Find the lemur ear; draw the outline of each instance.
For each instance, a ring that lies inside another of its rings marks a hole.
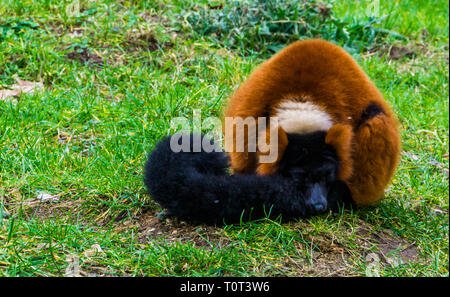
[[[256,170],[258,175],[268,175],[272,174],[276,172],[278,168],[278,164],[282,157],[288,144],[288,139],[286,133],[281,126],[277,126],[278,137],[278,141],[273,141],[269,138],[272,134],[268,128],[266,131],[266,143],[269,148],[268,152],[261,152],[258,148],[258,166]],[[262,163],[263,157],[267,157],[271,155],[276,159],[271,162],[267,163]]]
[[[353,130],[350,125],[340,124],[336,124],[329,129],[325,138],[325,143],[326,143],[334,147],[338,156],[340,160],[340,166],[338,174],[338,180],[346,180],[350,178],[352,174],[353,167],[352,158],[352,148]]]

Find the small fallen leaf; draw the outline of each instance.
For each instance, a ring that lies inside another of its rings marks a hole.
[[[433,159],[430,159],[432,160],[428,162],[428,164],[434,166],[439,167],[444,166],[444,164]]]
[[[17,83],[11,86],[10,89],[6,89],[0,90],[0,100],[5,100],[11,97],[15,97],[20,95],[22,93],[29,93],[31,94],[35,92],[43,90],[43,83],[41,82],[35,82],[25,81],[18,78],[16,78]]]
[[[438,208],[432,208],[432,210],[436,215],[448,213],[448,211],[445,211]]]
[[[25,93],[32,93],[36,91],[39,91],[43,89],[43,83],[41,82],[35,82],[25,81],[17,78],[18,85],[17,83],[15,86],[15,88]]]
[[[405,150],[404,155],[408,156],[411,160],[415,161],[420,159],[418,156],[410,152],[406,151]]]
[[[51,245],[48,243],[40,243],[42,244],[38,244],[37,247],[39,249],[49,249],[50,247],[54,248],[53,247],[57,246],[57,243],[52,243]]]
[[[39,200],[42,202],[47,201],[54,201],[58,200],[59,196],[57,195],[53,195],[45,193],[42,193],[38,195],[37,198]]]
[[[79,256],[75,254],[73,254],[67,256],[66,261],[68,264],[68,266],[66,267],[65,274],[63,274],[67,277],[81,277],[83,272],[81,271],[80,266]]]
[[[68,34],[69,37],[71,38],[75,38],[82,37],[83,35],[83,33],[81,29],[75,29],[73,32]]]
[[[95,244],[91,246],[91,248],[84,251],[84,256],[89,257],[96,256],[104,254],[103,250],[102,249],[99,244]]]
[[[23,201],[23,205],[31,205],[38,204],[44,202],[54,202],[59,200],[59,198],[64,194],[62,193],[56,195],[52,195],[47,193],[41,193],[37,195],[36,199],[28,199]]]
[[[8,98],[9,97],[14,97],[19,95],[20,93],[20,92],[16,90],[12,90],[4,89],[5,90],[0,90],[0,100],[4,100]]]
[[[380,275],[380,260],[379,256],[375,253],[372,252],[372,253],[367,254],[365,258],[366,264],[366,270],[365,272],[366,276],[371,277],[379,277]]]

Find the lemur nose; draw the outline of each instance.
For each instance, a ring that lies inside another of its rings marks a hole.
[[[326,209],[326,207],[324,203],[316,203],[315,205],[314,203],[314,208],[316,212],[321,213],[325,211]]]
[[[326,211],[327,207],[327,196],[325,195],[326,191],[326,187],[322,185],[317,183],[312,186],[309,198],[307,200],[307,205],[313,212],[318,213],[322,213]]]

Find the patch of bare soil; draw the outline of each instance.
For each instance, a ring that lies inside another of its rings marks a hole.
[[[333,234],[325,233],[327,234],[318,234],[305,236],[310,243],[309,246],[299,243],[297,248],[300,250],[309,250],[309,257],[300,264],[295,272],[295,276],[326,276],[330,277],[349,276],[357,276],[354,271],[355,265],[352,260],[355,258],[354,251],[350,249]]]
[[[3,211],[7,212],[6,216],[15,215],[19,213],[27,219],[37,219],[41,221],[45,221],[51,219],[64,219],[72,217],[82,221],[87,215],[86,211],[81,211],[82,206],[82,202],[71,198],[77,193],[81,191],[85,191],[85,189],[71,189],[58,193],[48,193],[44,192],[36,193],[31,193],[24,189],[12,188],[5,188],[3,194],[0,192],[0,201],[3,201]]]
[[[88,48],[83,47],[75,46],[73,50],[74,51],[69,52],[66,56],[68,59],[77,61],[82,63],[86,63],[90,65],[100,66],[101,67],[104,63],[103,58],[98,55],[94,53],[90,53],[88,49]]]
[[[64,199],[60,195],[56,195],[47,200],[41,200],[40,197],[28,199],[21,201],[13,201],[5,203],[5,208],[6,206],[9,213],[16,213],[20,211],[29,219],[34,218],[44,220],[59,218],[64,218],[68,217],[68,214],[76,214],[80,208],[80,205],[77,201],[69,200],[60,201],[60,199]]]
[[[166,16],[152,14],[145,12],[143,12],[138,15],[138,16],[143,19],[148,23],[157,24],[165,27],[169,27],[170,23],[169,18],[165,17]]]
[[[222,228],[207,226],[194,226],[182,221],[173,218],[159,219],[157,213],[150,211],[142,214],[138,220],[134,225],[138,227],[138,239],[140,243],[145,244],[152,240],[160,240],[170,242],[193,243],[197,247],[208,249],[213,247],[220,248],[224,248],[229,242],[229,240],[221,235]],[[129,221],[123,223],[123,227],[128,228],[130,223]]]
[[[155,51],[159,49],[166,49],[173,46],[173,42],[161,42],[157,40],[152,32],[144,32],[146,33],[135,34],[128,40],[123,44],[126,50],[130,52],[133,52],[141,50],[150,51]]]
[[[412,59],[420,55],[420,56],[424,57],[431,58],[438,56],[439,58],[442,54],[425,42],[412,42],[405,45],[394,45],[384,46],[377,49],[369,55],[372,55],[377,53],[381,56],[385,56],[392,60]]]
[[[98,147],[98,148],[103,149],[103,145],[98,143],[97,142],[97,135],[90,133],[91,134],[86,133],[72,134],[58,129],[57,136],[57,141],[61,146],[66,146],[69,142],[78,147],[82,149],[81,154],[84,158],[90,155],[92,150]],[[99,123],[98,121],[93,120],[89,121],[93,124]]]
[[[78,212],[77,209],[79,209],[79,204],[74,201],[64,201],[62,202],[41,202],[35,205],[31,206],[28,211],[28,214],[34,218],[39,218],[43,220],[54,218],[63,218],[67,217],[70,213],[74,214]]]
[[[384,56],[392,60],[399,60],[403,58],[407,58],[410,59],[415,57],[419,54],[422,54],[426,49],[423,45],[419,46],[420,45],[407,44],[409,45],[391,45],[379,47],[367,54],[367,56],[375,55]]]
[[[309,234],[305,238],[309,244],[296,242],[297,248],[299,252],[297,257],[287,255],[279,269],[288,275],[305,276],[360,276],[358,264],[362,261],[368,265],[375,259],[381,265],[395,267],[399,265],[418,260],[418,251],[417,246],[387,229],[372,231],[372,226],[360,220],[356,229],[344,229],[338,234],[308,232],[308,223],[299,223],[294,225]],[[122,222],[117,226],[116,231],[133,227],[138,227],[138,239],[140,243],[147,245],[150,241],[192,243],[195,247],[209,250],[213,247],[218,248],[225,248],[232,242],[223,235],[222,228],[207,226],[193,226],[185,222],[172,218],[160,220],[157,213],[153,211],[149,211],[142,214],[137,221],[127,220]],[[308,256],[304,257],[304,251],[308,251]]]
[[[357,276],[361,274],[355,272],[358,268],[356,263],[363,261],[368,268],[372,264],[395,267],[399,265],[419,260],[418,249],[415,243],[410,242],[387,229],[372,231],[372,226],[359,219],[356,230],[352,229],[342,230],[340,234],[326,233],[305,236],[310,243],[309,247],[304,244],[299,244],[299,250],[310,250],[308,259],[306,259],[301,263],[295,263],[298,267],[295,273],[299,276]],[[300,222],[298,227],[308,232],[308,225]]]
[[[400,237],[390,230],[386,229],[373,232],[367,224],[362,224],[356,229],[357,240],[364,249],[366,254],[373,253],[379,256],[382,262],[393,267],[410,262],[418,260],[418,250],[416,245]]]
[[[416,56],[416,51],[409,46],[391,46],[388,52],[388,56],[393,60],[398,60],[404,57],[408,58],[412,58]]]
[[[322,3],[318,3],[317,5],[316,3],[316,8],[319,13],[324,17],[328,17],[330,16],[330,12],[332,7],[329,5],[324,4]]]

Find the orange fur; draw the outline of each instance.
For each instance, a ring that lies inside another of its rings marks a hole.
[[[283,129],[280,127],[278,127],[278,152],[277,159],[275,162],[271,163],[259,163],[256,172],[261,175],[266,175],[275,173],[277,169],[277,165],[281,158],[288,144],[288,141],[287,136]],[[275,143],[271,141],[270,136],[269,130],[266,130],[266,140],[268,144],[273,144]],[[265,153],[258,152],[258,157],[263,154],[267,154],[270,152],[270,148],[269,151]]]
[[[351,177],[353,169],[352,152],[352,147],[353,133],[351,125],[341,124],[336,124],[328,130],[325,140],[326,143],[332,145],[336,150],[338,156],[340,160],[340,168],[338,176],[339,180],[347,180]]]
[[[360,205],[375,204],[382,196],[385,188],[393,174],[399,159],[400,147],[397,119],[378,90],[349,54],[334,44],[321,40],[306,40],[296,42],[288,46],[258,67],[231,97],[225,115],[227,117],[267,117],[274,116],[276,106],[286,97],[302,101],[306,100],[312,102],[330,115],[334,125],[328,132],[326,141],[334,146],[341,160],[340,178],[348,184],[355,202]],[[270,174],[276,171],[276,161],[272,164],[258,164],[257,153],[248,152],[245,143],[245,152],[230,151],[231,165],[235,172],[247,173],[256,171],[260,174]],[[363,111],[372,102],[378,104],[385,111],[359,126],[359,120]],[[279,137],[279,160],[287,143],[283,131]]]

